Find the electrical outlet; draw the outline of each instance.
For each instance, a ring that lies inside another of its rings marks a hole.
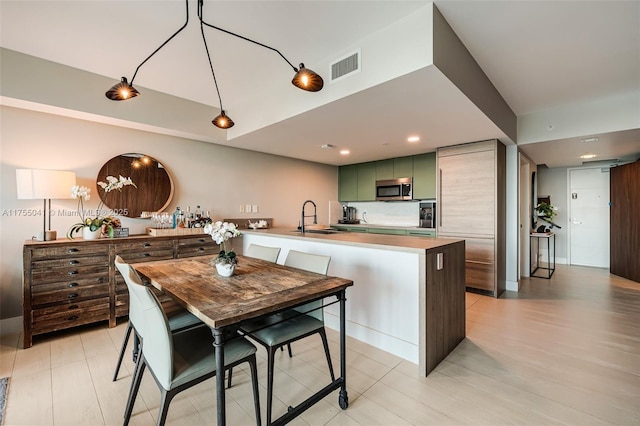
[[[244,213],[245,211],[245,205],[243,204],[241,204],[239,208],[240,213]]]
[[[256,204],[252,205],[252,213],[258,213],[258,205],[254,205]]]

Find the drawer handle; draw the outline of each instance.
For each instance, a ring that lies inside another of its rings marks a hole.
[[[204,243],[206,241],[203,239],[199,239],[200,244],[201,243]]]
[[[78,273],[78,271],[74,270],[73,271],[69,271],[68,274],[69,275],[77,275]]]
[[[68,308],[68,310],[77,309],[78,309],[78,305],[70,305]]]
[[[143,252],[142,257],[148,257],[151,255],[148,253],[144,253]]]
[[[76,316],[78,315],[74,315],[69,317],[66,319],[70,321],[76,320],[80,317]]]
[[[75,260],[71,260],[67,263],[70,265],[75,265],[79,264],[79,261]]]
[[[149,243],[146,243],[142,244],[142,247],[149,247],[152,245]]]
[[[68,253],[75,253],[79,251],[77,248],[69,248],[68,251]]]
[[[78,283],[74,282],[70,283],[68,285],[69,288],[73,288],[78,286]]]
[[[79,295],[76,293],[72,293],[68,295],[68,299],[74,299],[78,297]]]
[[[201,251],[205,251],[205,248],[203,247],[199,247],[198,250]]]

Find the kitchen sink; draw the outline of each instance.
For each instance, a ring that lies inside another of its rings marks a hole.
[[[333,234],[340,233],[341,231],[334,229],[308,229],[304,231],[306,232],[305,233],[326,234]],[[298,229],[299,230],[293,230],[290,232],[295,232],[300,233],[302,232]]]

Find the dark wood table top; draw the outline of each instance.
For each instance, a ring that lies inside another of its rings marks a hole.
[[[200,319],[212,328],[220,328],[235,324],[245,320],[276,312],[309,301],[334,294],[354,284],[352,280],[327,276],[285,266],[249,257],[239,256],[239,263],[236,267],[234,275],[230,277],[222,277],[217,274],[215,266],[209,264],[217,255],[132,264],[135,269],[150,280],[153,286],[168,293]]]

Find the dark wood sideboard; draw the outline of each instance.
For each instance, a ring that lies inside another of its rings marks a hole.
[[[46,242],[26,241],[23,248],[23,314],[24,348],[31,348],[33,336],[106,320],[110,328],[115,326],[117,318],[128,315],[128,292],[123,279],[114,266],[115,255],[120,255],[127,262],[140,262],[214,254],[220,250],[209,235],[168,236],[164,237],[141,235],[118,239],[78,240],[61,239]],[[166,299],[167,304],[173,303]]]

